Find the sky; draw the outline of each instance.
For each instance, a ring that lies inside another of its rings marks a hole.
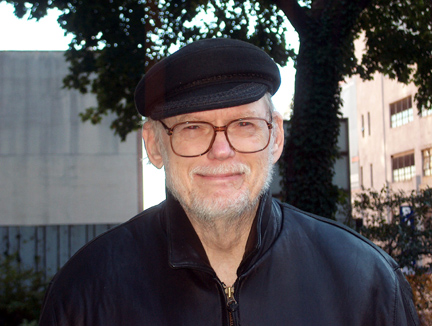
[[[27,17],[20,19],[15,16],[13,6],[4,2],[0,2],[0,51],[63,51],[67,49],[72,36],[66,35],[59,25],[57,21],[60,11],[52,9],[48,11],[48,15],[38,21],[34,20],[28,20]],[[280,69],[282,82],[279,90],[273,97],[273,101],[277,110],[287,119],[289,116],[289,109],[294,91],[294,84],[295,70],[291,62],[287,67]],[[163,182],[144,182],[144,207],[146,208],[158,203],[164,199],[165,193]],[[144,164],[144,176],[153,176],[159,180],[163,178],[163,170],[157,170],[149,164]],[[289,33],[289,42],[294,46],[298,46],[298,38],[296,33],[291,30]],[[154,185],[161,184],[160,189],[155,190]],[[149,192],[153,196],[146,196]]]
[[[66,50],[72,37],[70,36],[65,36],[63,31],[57,22],[57,18],[60,12],[56,10],[49,10],[49,14],[45,17],[37,21],[33,19],[29,21],[26,16],[22,19],[17,18],[14,14],[14,10],[13,6],[4,2],[0,2],[0,50],[17,50],[21,51],[32,50]]]

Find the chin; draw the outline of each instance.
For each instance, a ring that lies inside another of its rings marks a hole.
[[[214,221],[218,219],[236,219],[255,206],[257,200],[251,199],[249,191],[240,191],[235,194],[228,192],[219,192],[210,196],[194,196],[192,199],[188,209],[196,216],[202,220],[207,221]]]

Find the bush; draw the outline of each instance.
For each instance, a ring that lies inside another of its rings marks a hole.
[[[0,258],[0,325],[7,326],[36,326],[38,320],[43,299],[46,288],[44,277],[42,272],[37,272],[32,269],[27,269],[21,268],[19,257],[16,253],[15,255],[5,255]]]
[[[408,194],[402,191],[394,191],[386,187],[377,192],[371,189],[357,194],[353,206],[353,218],[350,225],[355,226],[358,231],[381,247],[398,262],[410,283],[413,290],[414,300],[420,317],[425,325],[432,325],[431,311],[432,307],[432,282],[431,278],[432,262],[432,189],[428,188],[420,191],[413,191]]]
[[[423,274],[419,275],[413,274],[415,275],[405,275],[412,288],[413,292],[414,301],[421,321],[423,325],[432,325],[432,309],[431,305],[432,301],[432,278],[430,274]]]

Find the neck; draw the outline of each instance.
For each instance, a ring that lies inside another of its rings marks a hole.
[[[256,213],[258,204],[234,219],[221,217],[210,221],[201,219],[187,211],[187,214],[193,226],[203,245],[211,265],[215,271],[220,280],[228,286],[232,286],[237,277],[236,273],[244,255],[246,245]]]

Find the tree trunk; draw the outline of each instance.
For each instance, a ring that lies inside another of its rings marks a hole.
[[[339,132],[339,115],[340,93],[338,83],[340,79],[334,68],[334,61],[338,59],[331,55],[333,47],[329,44],[320,44],[320,40],[313,36],[302,40],[297,60],[297,67],[293,114],[291,120],[282,161],[284,174],[283,183],[285,201],[301,209],[317,214],[329,217],[333,216],[336,210],[336,205],[338,194],[337,188],[331,183],[334,173],[333,168],[337,153],[336,145]]]
[[[339,83],[347,73],[348,68],[347,59],[352,56],[353,28],[361,12],[367,4],[368,0],[362,1],[337,0],[329,1],[315,1],[310,9],[303,8],[296,6],[296,1],[280,0],[275,2],[285,13],[299,34],[300,40],[300,47],[296,64],[296,77],[293,113],[280,166],[282,176],[283,200],[303,210],[327,217],[334,218],[337,209],[338,189],[332,182],[334,171],[334,164],[338,155],[337,142],[339,131],[340,108],[341,104]],[[299,19],[299,11],[302,15]]]

